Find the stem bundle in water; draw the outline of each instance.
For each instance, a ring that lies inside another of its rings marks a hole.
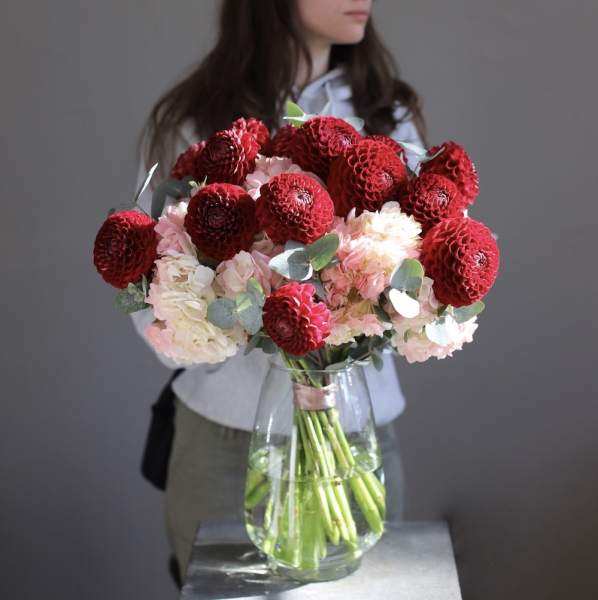
[[[305,410],[294,407],[292,433],[286,447],[278,457],[251,457],[245,499],[250,534],[262,551],[280,563],[294,569],[317,572],[321,560],[336,553],[348,554],[358,560],[363,550],[375,542],[382,535],[385,512],[385,493],[383,484],[375,474],[380,465],[377,459],[366,453],[356,444],[349,443],[339,422],[337,409]],[[281,469],[272,468],[271,460],[275,460]],[[259,464],[268,464],[267,470],[261,470]]]

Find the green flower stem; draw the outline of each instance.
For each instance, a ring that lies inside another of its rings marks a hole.
[[[341,527],[341,534],[347,542],[352,542],[353,546],[357,544],[357,533],[355,523],[350,508],[349,501],[342,486],[340,477],[335,476],[336,470],[334,462],[334,455],[328,450],[322,427],[319,420],[318,413],[326,411],[313,411],[310,414],[320,445],[324,450],[324,458],[326,465],[329,480],[334,479],[332,487],[342,515],[342,521],[345,528]],[[342,533],[346,530],[346,536]]]
[[[303,367],[306,374],[310,381],[313,386],[318,388],[322,387],[320,383],[316,382],[313,378],[310,370],[305,359],[302,359],[298,361],[301,366]]]
[[[339,534],[338,529],[334,523],[333,523],[325,492],[322,486],[318,483],[319,474],[316,470],[316,466],[314,458],[314,453],[312,447],[303,418],[299,418],[299,422],[301,434],[302,443],[306,456],[306,472],[314,478],[314,489],[320,505],[325,529],[328,536],[332,541],[336,540],[338,545]],[[299,417],[301,412],[298,408],[294,409],[299,412]]]
[[[314,454],[317,462],[322,479],[321,484],[325,490],[332,519],[335,524],[338,528],[340,534],[344,540],[350,541],[349,533],[337,497],[335,490],[336,486],[331,483],[334,473],[328,462],[327,448],[321,444],[314,424],[320,422],[316,419],[312,420],[311,416],[309,411],[301,411],[303,414],[305,426],[312,446],[315,450]]]
[[[353,477],[349,482],[358,503],[369,525],[374,533],[380,534],[384,531],[383,522],[380,513],[365,484],[360,477]]]
[[[350,483],[355,495],[356,499],[372,529],[377,533],[383,530],[382,520],[386,512],[384,496],[380,494],[380,489],[371,480],[379,481],[372,473],[367,473],[362,469],[356,470],[360,474],[359,483],[354,483],[359,478],[351,478]],[[339,462],[347,464],[351,467],[355,467],[355,461],[348,442],[339,421],[336,409],[331,409],[322,412],[328,413],[327,417],[333,422],[333,427],[325,427],[326,432]],[[324,420],[321,415],[319,419]],[[383,486],[378,482],[381,488]]]

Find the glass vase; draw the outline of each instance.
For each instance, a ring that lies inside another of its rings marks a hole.
[[[245,500],[246,525],[251,540],[269,559],[270,568],[278,574],[300,581],[324,581],[344,577],[359,567],[363,553],[374,545],[383,533],[385,513],[385,494],[383,473],[368,389],[362,367],[354,364],[339,370],[307,370],[288,368],[279,356],[271,360],[262,388],[250,448]]]

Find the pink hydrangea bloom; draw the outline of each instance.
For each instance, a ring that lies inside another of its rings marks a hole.
[[[247,176],[243,185],[253,199],[256,200],[260,195],[259,190],[262,185],[269,182],[272,177],[285,173],[297,173],[304,174],[312,178],[326,190],[326,185],[318,176],[313,173],[304,171],[297,165],[292,162],[290,158],[272,157],[267,157],[260,155],[256,161],[256,166],[255,171]]]
[[[454,351],[462,348],[463,344],[472,341],[474,332],[477,328],[476,317],[458,325],[458,332],[449,345],[442,346],[429,340],[424,331],[420,332],[410,331],[405,342],[404,335],[396,334],[392,337],[391,344],[397,349],[398,353],[406,357],[408,363],[423,362],[432,357],[440,359],[451,356]]]
[[[359,302],[349,303],[342,307],[331,310],[330,333],[326,343],[333,345],[340,345],[349,342],[353,342],[357,336],[364,335],[369,337],[377,335],[381,336],[384,332],[393,326],[389,323],[385,323],[380,320],[375,312],[373,302],[368,300],[364,300]]]
[[[272,256],[254,249],[250,252],[242,251],[238,253],[231,259],[220,263],[216,270],[215,288],[219,296],[224,296],[234,299],[236,295],[247,290],[247,283],[251,277],[257,279],[262,287],[266,296],[270,294],[273,288],[280,284],[282,277],[267,266]],[[253,247],[261,247],[265,250],[274,251],[274,244],[268,240],[263,240],[255,243]]]
[[[424,277],[418,295],[418,301],[420,305],[420,312],[415,318],[406,318],[397,313],[389,302],[384,308],[389,312],[395,333],[391,339],[391,344],[397,349],[398,353],[405,356],[410,363],[426,361],[430,357],[441,359],[451,355],[456,350],[460,350],[464,343],[471,342],[473,334],[478,326],[475,317],[464,323],[454,325],[453,340],[449,345],[442,346],[430,340],[425,333],[425,326],[435,321],[438,317],[438,309],[441,305],[435,297],[433,290],[433,280],[428,277]]]
[[[185,255],[196,256],[196,250],[189,235],[186,231],[184,225],[184,220],[187,213],[188,201],[185,200],[176,205],[168,207],[165,214],[161,216],[155,228],[159,241],[157,248],[158,254],[161,256],[165,255],[171,250]]]
[[[345,304],[353,288],[357,290],[363,299],[376,299],[389,284],[390,276],[397,263],[406,258],[418,258],[421,245],[421,225],[411,217],[401,212],[398,203],[393,201],[385,204],[380,211],[372,212],[365,211],[357,218],[353,209],[344,221],[337,217],[333,231],[339,235],[340,244],[337,252],[340,262],[336,267],[323,271],[322,276],[327,294],[327,300],[331,306],[337,307]]]

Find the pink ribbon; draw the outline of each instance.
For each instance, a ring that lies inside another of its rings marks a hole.
[[[293,402],[295,406],[302,410],[323,410],[331,408],[336,405],[336,393],[338,390],[338,385],[334,384],[319,388],[305,385],[295,382],[292,383],[293,394]]]

